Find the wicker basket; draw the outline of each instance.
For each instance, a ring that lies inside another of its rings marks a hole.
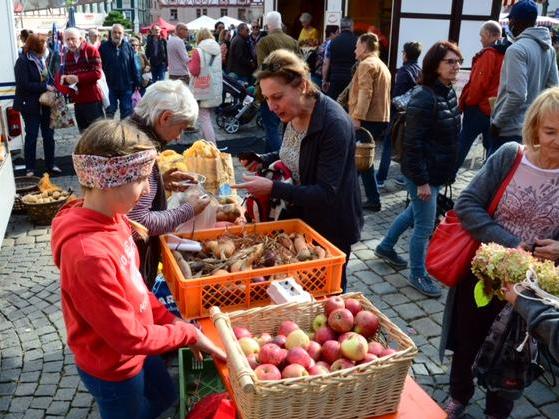
[[[358,130],[362,131],[368,138],[368,142],[357,142],[356,146],[355,155],[355,164],[358,171],[363,172],[369,170],[373,166],[375,154],[375,143],[372,134],[366,129],[361,126]]]
[[[26,214],[26,209],[25,204],[21,201],[22,196],[31,193],[39,191],[38,184],[41,178],[34,176],[24,176],[20,177],[16,177],[15,180],[16,190],[16,194],[13,207],[12,212],[16,214]]]
[[[316,315],[324,312],[324,302],[292,303],[258,308],[226,314],[222,313],[217,307],[212,307],[212,318],[223,342],[228,356],[227,361],[234,398],[239,411],[243,419],[278,418],[300,419],[317,418],[347,418],[366,417],[394,413],[398,408],[405,379],[417,350],[412,340],[377,309],[360,292],[342,295],[343,298],[357,298],[364,308],[373,312],[379,317],[382,333],[392,347],[397,347],[398,353],[346,369],[319,376],[311,376],[273,381],[258,381],[232,331],[232,326],[248,326],[254,334],[276,331],[283,320],[294,320],[305,330],[310,330],[312,322]]]
[[[24,203],[25,208],[29,218],[34,224],[39,225],[50,225],[54,217],[58,211],[68,200],[72,194],[72,190],[68,189],[69,194],[66,199],[47,203],[38,203],[36,204]]]

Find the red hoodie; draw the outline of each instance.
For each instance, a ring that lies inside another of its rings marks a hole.
[[[196,343],[196,331],[192,325],[175,319],[146,287],[139,271],[139,256],[131,234],[130,226],[124,217],[120,215],[110,218],[100,213],[82,207],[82,201],[75,201],[66,205],[53,220],[51,244],[54,260],[61,272],[62,309],[67,331],[67,342],[74,354],[77,366],[94,377],[109,381],[120,381],[134,377],[142,368],[146,356],[159,354],[179,347]]]

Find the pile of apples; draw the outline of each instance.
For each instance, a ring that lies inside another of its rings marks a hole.
[[[325,304],[325,313],[317,315],[312,322],[312,331],[307,333],[294,322],[289,320],[282,321],[276,336],[264,332],[255,338],[246,327],[234,327],[233,331],[249,364],[254,371],[258,379],[271,381],[289,378],[296,378],[311,375],[322,375],[371,361],[395,353],[394,349],[385,347],[380,343],[372,339],[379,331],[379,320],[375,314],[363,309],[359,301],[351,298],[345,299],[338,296],[328,298]]]

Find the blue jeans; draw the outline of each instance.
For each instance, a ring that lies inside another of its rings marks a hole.
[[[456,167],[456,172],[462,166],[473,143],[481,133],[483,137],[483,144],[484,148],[488,149],[488,143],[490,138],[489,134],[490,118],[483,113],[477,106],[474,107],[470,106],[464,108],[462,127],[459,138],[459,149]]]
[[[109,98],[110,104],[108,108],[106,109],[107,117],[112,118],[116,112],[118,105],[120,110],[120,119],[122,120],[129,116],[133,111],[131,98],[132,98],[133,91],[131,88],[130,90],[122,91],[109,90]]]
[[[387,178],[391,162],[391,145],[392,141],[391,132],[391,124],[387,123],[383,131],[379,133],[378,137],[382,136],[382,143],[383,145],[380,163],[377,171],[376,176],[377,183],[384,183]]]
[[[260,111],[262,119],[263,124],[266,132],[266,147],[265,152],[268,153],[272,152],[279,151],[282,142],[282,138],[280,130],[280,120],[275,113],[270,110],[266,101],[261,103]]]
[[[156,418],[173,404],[177,397],[177,392],[162,358],[158,356],[147,356],[142,371],[134,377],[124,381],[112,382],[96,378],[78,368],[78,372],[84,385],[95,399],[99,407],[100,416],[104,419],[149,419]]]
[[[393,222],[379,246],[383,250],[392,250],[399,238],[408,228],[413,227],[413,232],[410,240],[409,247],[410,269],[412,277],[422,276],[426,276],[425,261],[427,244],[434,227],[436,212],[437,198],[439,187],[431,185],[431,196],[429,200],[425,201],[421,200],[417,194],[417,186],[408,178],[404,176],[406,189],[410,195],[411,200],[410,204]]]
[[[41,110],[39,115],[24,113],[22,115],[25,125],[25,135],[24,154],[26,171],[35,171],[36,159],[36,146],[39,130],[41,130],[45,160],[45,164],[47,171],[52,170],[54,163],[55,142],[54,141],[54,130],[49,127],[50,121],[50,108],[41,105]]]
[[[161,80],[164,80],[165,70],[166,72],[166,66],[163,64],[159,64],[161,65],[156,65],[151,67],[152,81],[150,82],[154,83]]]
[[[376,204],[380,204],[380,197],[378,191],[377,182],[376,182],[374,165],[368,170],[360,173],[364,188],[368,203]],[[380,137],[388,125],[388,123],[384,122],[379,122],[361,121],[361,126],[369,131],[375,139]]]
[[[490,139],[490,145],[489,150],[487,154],[487,158],[491,155],[496,151],[504,144],[508,142],[513,142],[522,143],[522,137],[520,136],[501,136],[494,138],[496,137],[491,136]]]

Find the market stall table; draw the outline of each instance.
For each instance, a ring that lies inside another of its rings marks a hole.
[[[405,382],[400,404],[398,412],[388,415],[376,416],[375,419],[439,419],[445,419],[447,415],[412,378],[408,376]],[[212,341],[221,347],[223,347],[217,331],[211,319],[206,318],[199,321],[203,331]],[[221,361],[215,360],[216,367],[224,384],[228,390],[229,394],[232,394],[229,379],[229,372],[226,363]]]

